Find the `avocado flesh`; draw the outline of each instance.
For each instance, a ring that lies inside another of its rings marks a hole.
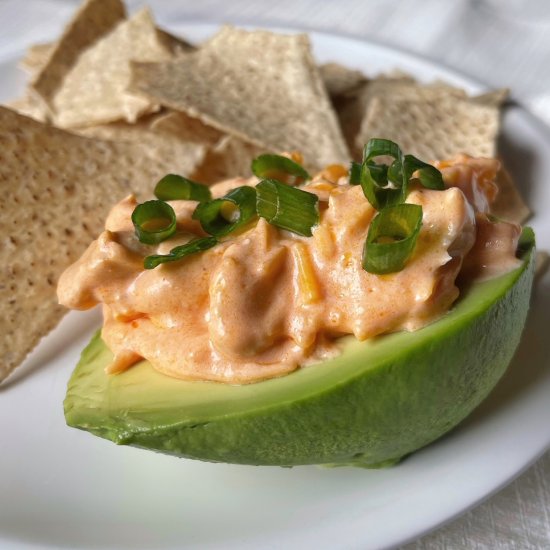
[[[103,369],[113,357],[97,333],[86,348],[70,380],[64,405],[67,424],[121,444],[131,445],[189,458],[242,464],[287,466],[309,464],[352,465],[368,467],[388,466],[441,436],[465,418],[487,395],[505,371],[519,342],[529,306],[534,264],[534,235],[528,228],[523,234],[519,252],[523,262],[519,268],[500,277],[474,285],[463,293],[451,311],[438,321],[413,333],[401,332],[362,342],[350,337],[342,338],[343,353],[336,358],[301,369],[283,377],[249,385],[235,386],[212,382],[183,381],[160,374],[144,361],[119,375],[107,376]]]

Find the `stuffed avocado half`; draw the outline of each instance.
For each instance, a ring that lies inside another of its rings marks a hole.
[[[534,264],[534,235],[530,229],[525,229],[520,240],[518,255],[522,262],[521,266],[499,277],[474,284],[463,292],[451,310],[441,319],[415,332],[400,332],[360,342],[349,336],[341,340],[343,351],[338,357],[295,371],[289,375],[248,385],[236,386],[213,382],[176,380],[156,372],[146,360],[116,376],[106,376],[103,369],[113,358],[98,333],[85,350],[70,380],[64,405],[67,424],[121,444],[131,445],[183,457],[242,464],[290,466],[308,464],[329,464],[377,467],[390,465],[439,437],[459,423],[486,397],[505,371],[519,342],[528,311]]]

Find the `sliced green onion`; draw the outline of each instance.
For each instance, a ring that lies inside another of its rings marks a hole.
[[[140,242],[147,244],[156,244],[165,240],[175,233],[176,229],[176,216],[172,207],[168,204],[160,200],[151,200],[138,205],[134,210],[131,217],[135,230],[136,235]]]
[[[195,239],[185,244],[172,249],[169,254],[163,255],[153,255],[147,256],[144,260],[144,265],[145,269],[153,269],[163,263],[178,261],[188,256],[211,248],[217,244],[218,240],[214,237],[206,237],[204,238]]]
[[[403,155],[398,145],[389,139],[372,138],[364,148],[360,182],[365,196],[374,207],[379,210],[387,206],[402,203],[406,195],[406,187],[402,173]],[[374,159],[380,156],[389,156],[395,159],[391,166],[375,163]]]
[[[256,192],[253,187],[243,186],[234,189],[223,197],[199,204],[193,213],[192,218],[198,220],[205,231],[211,235],[219,237],[226,235],[246,225],[256,217]]]
[[[387,207],[380,211],[371,222],[363,251],[362,266],[368,272],[376,274],[383,274],[401,271],[413,253],[422,223],[422,207],[414,204],[400,204]]]
[[[438,190],[442,190],[445,188],[441,172],[435,167],[420,160],[412,155],[406,155],[403,163],[405,176],[407,180],[410,180],[414,173],[417,172],[417,176],[423,186],[430,189]]]
[[[262,179],[273,179],[281,181],[285,183],[299,183],[311,179],[309,174],[301,165],[290,159],[284,156],[271,154],[263,154],[252,161],[251,167],[253,174]]]
[[[179,175],[172,174],[168,174],[161,179],[157,184],[154,191],[155,196],[163,201],[176,200],[194,200],[202,202],[212,199],[210,190],[206,185],[195,182]]]
[[[283,184],[276,180],[267,179],[262,181],[256,186],[257,196],[256,208],[259,216],[264,218],[273,225],[304,236],[311,236],[313,227],[319,223],[318,199],[317,195]]]
[[[362,166],[361,163],[359,163],[352,161],[350,166],[349,173],[349,181],[350,185],[357,185],[361,183],[361,170]]]
[[[368,162],[379,156],[389,156],[402,163],[403,157],[400,147],[394,142],[388,139],[372,138],[365,146],[363,154],[363,161]]]
[[[361,185],[364,195],[374,208],[380,210],[388,206],[398,204],[403,201],[403,188],[400,186],[395,186],[389,183],[387,179],[383,187],[380,182],[383,177],[383,172],[382,167],[385,167],[386,178],[389,170],[387,166],[368,163],[363,163],[361,171]]]
[[[373,206],[379,210],[388,206],[399,204],[405,201],[408,191],[409,181],[415,172],[422,186],[432,189],[444,189],[441,172],[434,167],[418,159],[412,155],[403,155],[398,145],[390,140],[374,138],[367,143],[364,149],[360,180],[365,196]],[[380,156],[391,156],[394,160],[389,166],[375,163],[373,159]]]

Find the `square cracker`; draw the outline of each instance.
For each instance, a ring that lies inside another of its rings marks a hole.
[[[157,157],[146,144],[105,142],[77,136],[32,120],[0,106],[0,243],[0,302],[3,314],[0,318],[0,330],[3,335],[0,345],[0,381],[6,377],[25,357],[44,335],[54,327],[64,313],[64,309],[57,305],[56,292],[57,279],[64,269],[79,257],[91,241],[102,230],[105,217],[112,205],[132,191],[149,197],[156,181],[168,172],[175,171],[177,167]]]
[[[348,162],[349,154],[318,69],[312,59],[309,41],[306,35],[281,35],[263,31],[245,31],[226,26],[197,51],[170,62],[157,64],[135,63],[130,90],[160,104],[199,118],[206,124],[258,146],[277,151],[300,150],[303,154],[307,165],[320,166],[336,162]]]

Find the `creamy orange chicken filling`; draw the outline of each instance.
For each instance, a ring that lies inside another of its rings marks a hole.
[[[65,271],[58,284],[59,303],[74,309],[86,309],[103,303],[104,321],[102,337],[115,356],[107,372],[121,372],[144,357],[159,371],[180,379],[211,380],[242,384],[278,376],[338,353],[338,336],[353,334],[359,341],[396,330],[416,330],[444,315],[460,294],[455,282],[461,270],[468,277],[493,276],[518,266],[515,255],[520,229],[517,225],[492,220],[488,213],[497,191],[494,181],[499,162],[489,159],[474,159],[464,155],[435,164],[442,172],[447,189],[438,191],[413,186],[406,202],[423,206],[423,222],[413,256],[402,271],[385,275],[367,273],[361,265],[362,249],[370,223],[377,212],[364,197],[361,187],[349,185],[345,168],[329,167],[301,188],[319,196],[320,222],[309,239],[281,230],[260,219],[252,227],[204,252],[148,270],[143,268],[143,256],[168,253],[172,248],[204,234],[200,224],[191,218],[196,201],[170,201],[177,218],[178,234],[157,245],[143,245],[135,238],[131,215],[137,203],[131,195],[111,209],[104,231],[79,260]],[[258,178],[227,180],[211,187],[213,197],[220,197],[236,186],[258,184]]]

